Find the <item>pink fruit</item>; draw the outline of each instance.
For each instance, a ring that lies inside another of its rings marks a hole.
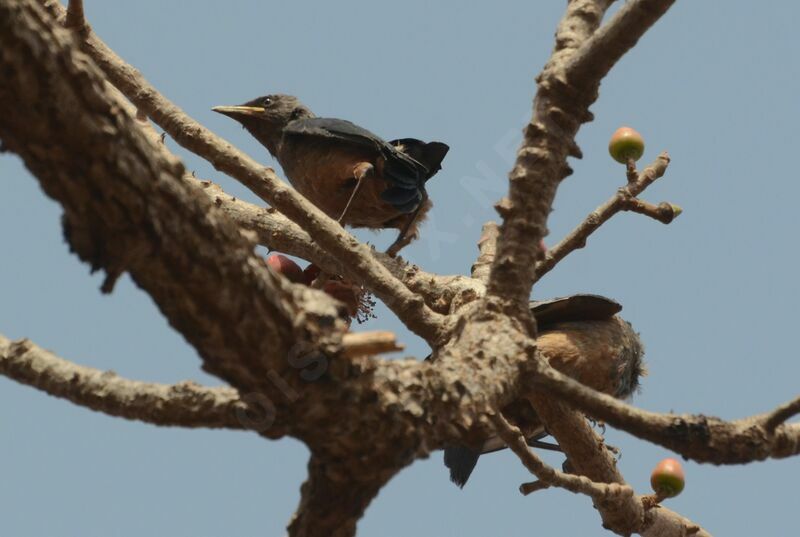
[[[281,274],[294,283],[299,283],[303,282],[303,272],[299,265],[287,257],[281,254],[271,254],[266,260],[266,264],[276,272]]]

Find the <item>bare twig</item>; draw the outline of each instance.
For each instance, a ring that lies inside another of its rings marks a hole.
[[[550,484],[540,480],[534,480],[536,481],[522,483],[519,488],[521,494],[525,495],[529,495],[533,493],[541,490],[545,490],[550,488]]]
[[[670,161],[668,154],[664,152],[648,167],[638,174],[637,179],[620,188],[614,196],[592,212],[574,229],[561,241],[547,252],[545,258],[536,265],[535,281],[537,281],[556,266],[561,260],[574,251],[584,247],[589,236],[620,211],[631,208],[631,201],[665,173]],[[671,214],[676,212],[670,208]]]
[[[615,483],[597,483],[584,476],[569,474],[556,470],[548,465],[535,454],[528,446],[524,436],[518,428],[510,424],[499,412],[492,417],[496,432],[507,444],[512,451],[517,455],[528,470],[538,478],[542,484],[559,487],[574,493],[585,494],[599,501],[608,499],[613,496],[633,496],[633,489],[628,486]],[[531,490],[530,486],[525,490]]]
[[[669,224],[682,212],[681,208],[676,205],[666,202],[662,202],[657,205],[635,198],[629,198],[624,201],[624,210],[638,213],[647,216],[664,224]]]
[[[797,414],[800,413],[800,397],[797,398],[778,407],[763,417],[763,426],[768,433],[772,433],[776,427]]]
[[[168,385],[135,381],[122,378],[112,372],[81,366],[58,357],[27,340],[11,341],[0,334],[0,374],[43,391],[53,396],[66,399],[78,405],[113,416],[140,421],[162,426],[173,426],[242,429],[246,428],[245,422],[238,417],[248,411],[248,405],[240,399],[238,391],[229,387],[209,388],[190,382]]]
[[[90,30],[81,35],[84,49],[105,72],[111,82],[131,100],[138,108],[149,116],[182,146],[206,159],[218,169],[237,179],[257,195],[268,202],[315,237],[316,241],[342,263],[350,266],[352,271],[358,275],[358,281],[370,289],[393,310],[407,327],[432,344],[443,336],[443,318],[427,307],[422,299],[407,288],[373,257],[369,247],[361,243],[309,201],[281,181],[271,168],[265,168],[201,125],[162,95],[135,69],[124,61]],[[58,4],[52,8],[60,11]]]

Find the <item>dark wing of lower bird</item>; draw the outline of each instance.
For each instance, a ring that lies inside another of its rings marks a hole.
[[[566,297],[556,298],[545,301],[530,301],[530,308],[541,328],[545,325],[564,322],[577,322],[609,319],[622,310],[622,305],[611,299],[599,295],[587,294],[577,294]]]

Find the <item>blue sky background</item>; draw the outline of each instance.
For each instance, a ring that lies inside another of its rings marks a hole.
[[[616,298],[645,341],[650,372],[635,403],[654,411],[699,412],[731,419],[759,413],[797,395],[800,375],[795,343],[798,299],[797,207],[800,190],[796,164],[800,85],[796,28],[800,3],[776,0],[772,2],[678,2],[604,81],[593,121],[577,137],[585,156],[559,190],[547,243],[553,244],[624,182],[624,170],[607,156],[607,138],[619,125],[633,125],[647,138],[646,163],[664,149],[674,158],[667,174],[643,197],[682,205],[685,213],[669,227],[631,213],[618,216],[539,284],[534,292],[539,298],[590,291]],[[232,121],[209,110],[214,105],[235,104],[272,91],[297,94],[319,115],[348,118],[388,138],[409,136],[446,141],[452,149],[429,189],[436,206],[419,242],[405,251],[410,260],[439,273],[466,273],[474,258],[481,223],[495,217],[490,205],[506,191],[505,179],[535,90],[533,79],[549,55],[564,1],[453,4],[421,2],[185,2],[88,0],[87,15],[97,33],[189,114],[267,164],[269,155]],[[271,443],[248,433],[168,429],[107,417],[0,378],[0,534],[9,536],[280,535],[296,505],[307,458],[305,446],[291,439]],[[61,237],[59,207],[45,197],[14,155],[0,155],[0,332],[11,338],[27,337],[66,358],[138,380],[218,382],[200,372],[198,355],[168,326],[150,299],[124,277],[110,297],[98,293],[102,278],[71,255]],[[361,536],[606,535],[588,499],[553,489],[522,498],[516,487],[531,477],[508,452],[483,457],[464,491],[450,485],[438,452],[399,474],[371,505],[360,525]],[[800,458],[724,468],[686,463],[688,488],[668,505],[720,535],[787,535]],[[607,440],[623,449],[621,470],[638,492],[647,492],[650,469],[670,452],[611,430]],[[410,354],[424,357],[426,348],[383,309],[364,329],[396,329]],[[253,200],[243,189],[167,141],[200,176],[220,182],[233,194]],[[382,247],[395,235],[358,233]]]

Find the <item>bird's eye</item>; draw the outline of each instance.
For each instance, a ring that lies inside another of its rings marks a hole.
[[[269,106],[272,104],[272,98],[270,97],[265,97],[262,102],[262,104],[264,107],[268,107]]]

